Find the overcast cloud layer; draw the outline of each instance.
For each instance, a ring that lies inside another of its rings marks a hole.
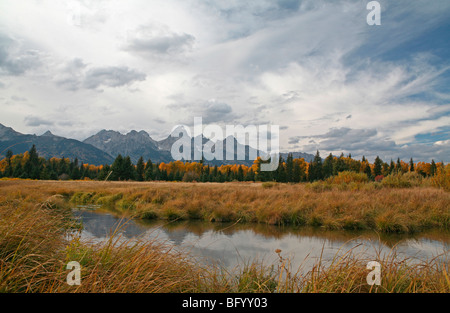
[[[381,26],[369,26],[366,22],[368,1],[276,0],[232,1],[180,0],[82,0],[78,1],[22,0],[1,0],[0,8],[0,122],[21,132],[41,134],[48,130],[58,135],[82,140],[102,129],[113,129],[125,133],[131,130],[145,130],[155,139],[164,139],[176,124],[192,124],[195,116],[202,116],[205,124],[280,124],[281,150],[315,153],[318,148],[322,155],[348,153],[357,158],[365,155],[369,160],[378,155],[386,161],[399,157],[406,160],[412,157],[417,161],[450,161],[450,1],[381,1]]]

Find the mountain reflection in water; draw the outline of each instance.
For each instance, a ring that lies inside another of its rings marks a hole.
[[[303,265],[311,264],[321,256],[326,260],[331,260],[338,251],[346,252],[354,247],[354,252],[364,252],[372,255],[377,251],[383,250],[387,254],[394,246],[399,256],[422,260],[431,258],[449,252],[450,236],[449,232],[435,231],[422,233],[415,235],[406,235],[378,234],[372,231],[332,231],[319,228],[275,226],[262,224],[214,223],[199,221],[149,221],[122,219],[110,213],[82,209],[74,211],[75,215],[82,220],[83,226],[82,236],[93,241],[101,241],[110,237],[115,230],[125,239],[136,239],[149,240],[157,238],[187,250],[194,256],[210,262],[218,262],[228,268],[232,268],[239,264],[254,260],[264,261],[269,264],[274,264],[278,259],[275,249],[281,249],[283,257],[290,257],[293,268]]]

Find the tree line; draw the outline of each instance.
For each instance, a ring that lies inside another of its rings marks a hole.
[[[272,172],[261,172],[261,165],[264,161],[258,157],[251,166],[235,164],[231,165],[212,166],[202,161],[198,162],[185,162],[179,161],[154,163],[150,160],[145,161],[142,157],[134,165],[129,156],[118,155],[113,163],[97,166],[80,163],[78,159],[70,160],[66,158],[52,158],[46,159],[39,156],[34,144],[31,149],[23,154],[13,155],[12,151],[7,151],[6,156],[0,163],[0,177],[45,180],[84,180],[139,181],[187,181],[210,182],[251,181],[272,181],[289,183],[310,182],[326,179],[341,172],[348,171],[366,174],[370,180],[377,180],[394,173],[415,172],[425,177],[434,176],[440,167],[444,166],[443,162],[437,163],[433,160],[429,163],[421,162],[415,163],[412,158],[407,162],[400,160],[385,162],[378,157],[371,163],[364,157],[360,160],[355,160],[350,155],[346,156],[342,154],[338,157],[329,154],[325,159],[321,158],[318,150],[312,162],[306,162],[303,158],[295,159],[290,153],[285,160],[280,156],[278,169]]]

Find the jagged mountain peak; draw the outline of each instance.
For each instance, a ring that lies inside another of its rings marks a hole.
[[[21,134],[10,127],[8,127],[2,124],[0,124],[0,140],[10,140],[16,137],[21,135]]]
[[[92,146],[93,145],[86,144],[74,139],[69,139],[53,135],[49,130],[40,136],[19,133],[11,128],[0,125],[0,151],[12,150],[14,154],[23,153],[30,150],[33,144],[35,145],[40,156],[47,158],[55,157],[60,158],[64,157],[71,159],[77,159],[82,162],[95,165],[110,164],[114,159],[109,155],[103,151]]]
[[[132,130],[126,134],[115,131],[109,131],[103,130],[98,133],[84,140],[84,142],[104,151],[115,158],[118,154],[130,156],[131,160],[135,163],[141,156],[145,159],[151,159],[156,161],[161,160],[167,160],[167,155],[161,156],[159,150],[157,142],[151,138],[149,134],[143,130],[141,131]]]
[[[82,142],[76,140],[57,136],[48,131],[39,136],[22,134],[9,127],[0,124],[0,151],[13,147],[12,149],[14,153],[22,153],[30,149],[31,145],[35,143],[40,154],[44,157],[57,157],[76,158],[85,163],[98,165],[107,163],[111,164],[114,159],[119,153],[123,156],[129,156],[134,164],[141,156],[146,160],[150,159],[154,162],[168,162],[173,161],[171,154],[171,149],[174,143],[181,138],[177,137],[169,136],[165,139],[157,141],[153,140],[149,134],[143,130],[140,131],[132,130],[125,135],[117,131],[104,129],[93,135]],[[260,152],[252,147],[239,143],[235,137],[231,136],[235,147],[234,155],[239,151],[239,148],[245,147],[245,161],[235,160],[242,164],[251,164],[254,162],[249,158],[255,154],[253,152]],[[202,134],[194,138],[190,138],[192,142],[192,149],[200,150],[209,139]],[[315,156],[306,153],[294,152],[294,158],[303,157],[307,160],[311,159]],[[221,161],[215,160],[213,164],[231,164],[236,161]],[[223,142],[223,148],[226,148],[226,138],[216,142]],[[199,137],[202,138],[200,146],[197,141]],[[286,159],[287,155],[282,153],[283,158]]]
[[[48,130],[43,134],[42,133],[41,137],[58,137],[56,136],[49,130]]]

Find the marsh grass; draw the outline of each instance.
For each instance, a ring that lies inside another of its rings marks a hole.
[[[7,198],[28,202],[45,201],[45,197],[58,195],[66,205],[99,205],[107,209],[144,219],[187,220],[201,220],[211,222],[228,222],[257,223],[275,225],[288,225],[321,227],[332,230],[338,229],[351,230],[373,230],[385,233],[413,233],[431,229],[450,230],[450,193],[441,188],[430,187],[386,188],[381,185],[386,181],[369,183],[364,182],[360,175],[348,175],[342,174],[332,179],[339,183],[319,182],[308,184],[274,184],[244,183],[217,184],[213,183],[154,183],[110,182],[53,182],[31,181],[0,181],[0,187]],[[413,174],[403,176],[410,182],[420,178]],[[385,184],[391,184],[389,178]]]
[[[188,251],[178,250],[173,246],[156,239],[149,240],[145,238],[124,239],[119,235],[127,223],[121,224],[106,241],[98,243],[82,240],[68,221],[64,211],[49,200],[42,204],[33,206],[16,203],[3,204],[1,208],[0,237],[1,254],[0,281],[0,291],[5,292],[81,292],[108,293],[213,292],[233,293],[240,292],[274,293],[321,292],[450,292],[447,259],[435,258],[431,260],[412,263],[407,259],[401,259],[393,252],[385,256],[377,255],[377,260],[383,265],[382,285],[374,288],[367,285],[366,280],[368,272],[365,267],[369,259],[360,253],[353,253],[354,248],[337,254],[332,260],[326,260],[320,257],[310,269],[292,269],[291,260],[282,256],[282,250],[273,251],[278,255],[278,260],[274,265],[255,260],[226,271],[223,267],[208,265],[192,257]],[[65,280],[67,273],[64,266],[70,261],[78,261],[81,265],[82,284],[78,286],[68,286]]]
[[[369,292],[450,292],[448,255],[437,256],[429,260],[413,260],[397,255],[394,248],[389,254],[377,253],[375,259],[352,248],[340,251],[330,261],[321,257],[308,267],[292,268],[291,260],[283,256],[281,249],[273,252],[279,259],[273,264],[256,260],[244,263],[232,271],[200,261],[188,252],[156,239],[138,238],[127,240],[121,237],[119,227],[105,242],[97,243],[82,240],[77,234],[80,226],[71,217],[71,207],[75,201],[85,203],[105,201],[129,215],[135,214],[142,217],[146,214],[158,217],[175,213],[173,218],[190,217],[207,220],[213,218],[252,222],[282,224],[298,222],[305,224],[336,228],[346,227],[350,229],[372,226],[387,232],[411,231],[412,225],[419,230],[424,224],[428,227],[448,228],[448,193],[434,188],[380,189],[371,194],[362,189],[358,193],[339,190],[312,192],[302,185],[289,185],[266,188],[253,184],[219,185],[205,184],[144,184],[75,182],[59,183],[24,181],[2,181],[0,192],[0,292],[130,292],[134,293],[147,292],[334,292],[352,293]],[[69,261],[78,261],[82,266],[82,286],[69,286],[66,282],[67,271],[65,267]],[[368,261],[378,261],[382,266],[382,285],[371,287],[366,282]],[[196,204],[189,207],[191,199]],[[172,212],[167,211],[166,203]],[[120,206],[116,204],[125,199]]]
[[[365,293],[432,293],[449,292],[450,286],[448,279],[448,255],[444,254],[426,261],[414,260],[404,257],[398,255],[394,247],[390,252],[384,255],[379,254],[375,259],[362,252],[354,253],[353,249],[348,250],[341,254],[337,254],[330,264],[325,264],[319,261],[303,279],[301,283],[299,292]],[[371,261],[378,261],[381,265],[381,286],[374,285],[370,286],[367,282],[367,276],[370,271],[365,266]]]

